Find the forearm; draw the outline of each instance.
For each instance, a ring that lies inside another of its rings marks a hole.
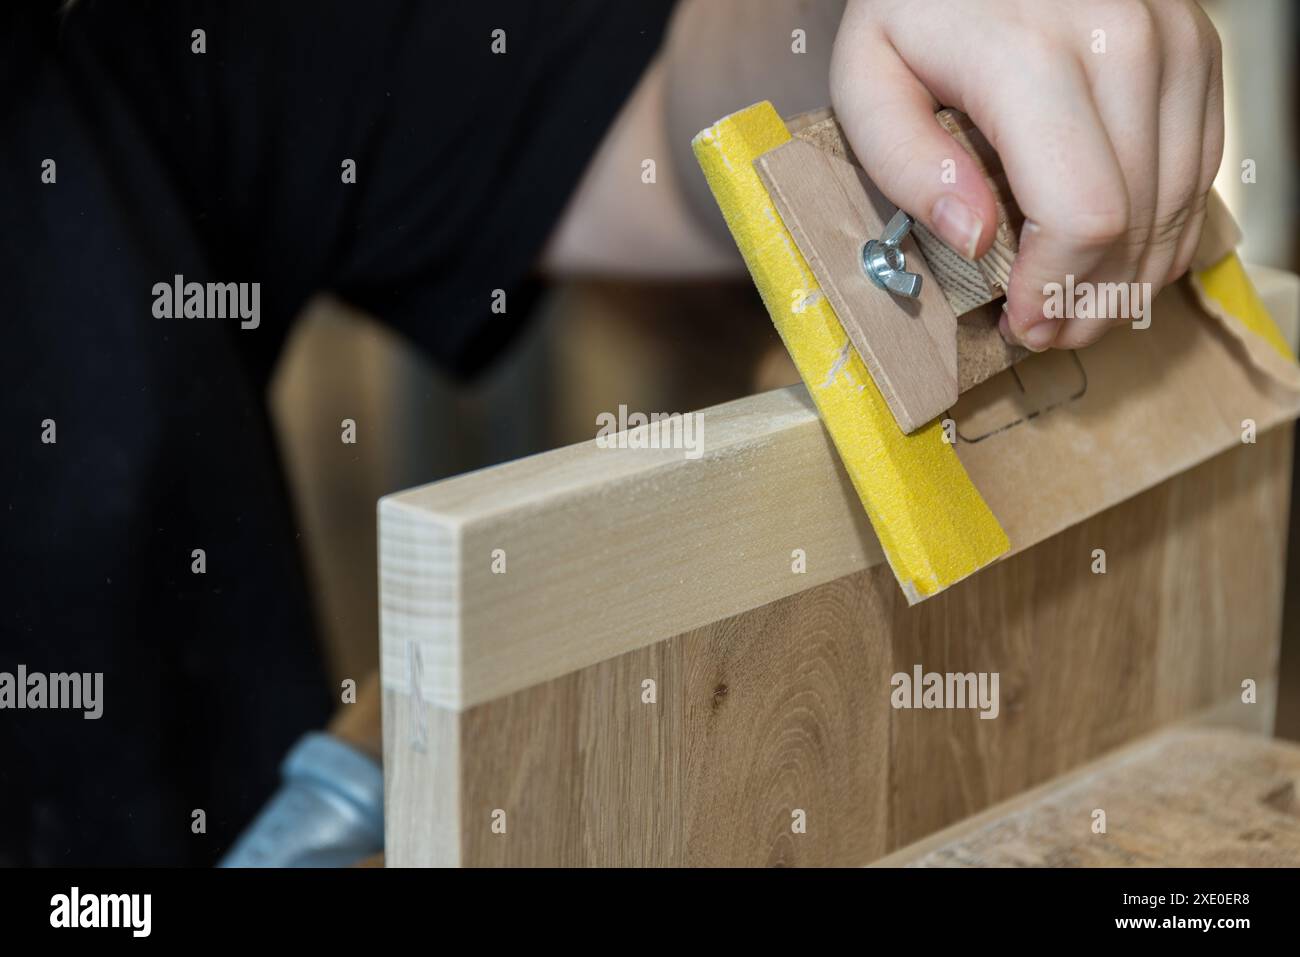
[[[693,164],[685,168],[675,159],[666,122],[666,68],[661,55],[646,70],[589,164],[543,254],[543,268],[552,275],[612,276],[652,279],[715,276],[741,272],[740,258],[729,238],[723,243],[702,224],[703,220],[689,204],[688,183],[699,175]]]
[[[720,117],[760,99],[770,99],[786,115],[827,105],[830,100],[828,76],[831,49],[844,0],[812,0],[795,6],[787,0],[684,0],[674,15],[663,50],[646,71],[595,154],[544,252],[542,267],[553,274],[612,274],[650,278],[742,274],[741,261],[692,155],[690,141],[697,132]],[[647,179],[646,160],[654,160],[653,179]],[[798,43],[792,33],[804,31]]]

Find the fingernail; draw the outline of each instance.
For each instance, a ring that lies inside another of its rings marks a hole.
[[[983,227],[983,222],[980,216],[959,198],[951,195],[944,195],[938,199],[932,210],[931,218],[935,228],[946,242],[968,259],[974,259]]]
[[[1053,342],[1058,332],[1059,322],[1054,320],[1047,320],[1031,326],[1022,333],[1019,338],[1024,346],[1034,352],[1041,352],[1047,349]]]

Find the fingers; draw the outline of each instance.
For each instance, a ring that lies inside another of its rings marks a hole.
[[[916,16],[890,18],[844,36],[846,42],[871,42],[880,49],[872,29],[886,33],[891,76],[899,59],[926,95],[967,112],[998,152],[1012,192],[1028,220],[1009,282],[1006,325],[1011,338],[1039,350],[1052,344],[1061,322],[1042,315],[1049,285],[1092,270],[1123,234],[1129,222],[1129,201],[1125,176],[1092,96],[1089,80],[1069,43],[1038,23],[1009,18],[971,18],[956,29],[935,29],[935,25],[952,7],[922,2],[907,6]],[[866,139],[871,112],[855,100],[857,136]],[[1007,56],[987,56],[990,50],[1009,51]],[[904,85],[894,76],[893,89]],[[853,22],[852,5],[845,24]]]
[[[1212,25],[1192,0],[1104,0],[1076,5],[985,2],[985,16],[952,17],[952,6],[933,0],[910,0],[904,16],[894,5],[857,0],[847,8],[832,60],[832,92],[837,114],[866,171],[888,197],[969,257],[985,253],[996,225],[993,200],[974,163],[930,117],[939,103],[964,109],[996,149],[1026,223],[1010,276],[1003,329],[1008,338],[1035,349],[1089,345],[1117,320],[1145,318],[1132,313],[1132,296],[1108,298],[1107,302],[1130,302],[1129,314],[1104,317],[1061,316],[1062,287],[1089,283],[1098,302],[1100,288],[1137,282],[1140,304],[1187,269],[1197,246],[1208,192],[1221,159],[1223,144],[1221,51]],[[956,172],[946,179],[935,175],[936,166]]]
[[[1067,320],[1052,344],[1061,348],[1080,348],[1091,344],[1115,323],[1150,321],[1145,312],[1159,290],[1185,272],[1197,245],[1205,214],[1205,201],[1221,154],[1222,114],[1210,101],[1210,87],[1219,87],[1212,51],[1217,53],[1217,36],[1198,8],[1169,3],[1159,8],[1163,20],[1158,24],[1146,7],[1130,5],[1124,31],[1111,31],[1112,45],[1107,54],[1087,59],[1096,99],[1124,170],[1132,207],[1128,233],[1087,279],[1099,290],[1109,283],[1133,283],[1121,314]],[[1132,111],[1124,101],[1147,103],[1151,112],[1145,126],[1157,135],[1144,137],[1125,122]]]
[[[1138,282],[1151,283],[1155,292],[1169,281],[1181,241],[1201,204],[1202,190],[1200,184],[1207,119],[1206,108],[1211,66],[1206,56],[1188,56],[1188,47],[1196,48],[1200,12],[1182,6],[1167,6],[1161,34],[1152,40],[1157,49],[1146,55],[1161,61],[1158,127],[1159,132],[1158,183],[1154,228],[1148,237],[1135,275]]]
[[[1197,248],[1206,216],[1207,201],[1222,160],[1225,136],[1222,59],[1221,39],[1202,11],[1197,7],[1191,11],[1195,18],[1198,50],[1198,59],[1206,65],[1201,151],[1195,191],[1195,205],[1178,241],[1173,263],[1165,279],[1166,284],[1178,279],[1188,270]]]
[[[1006,304],[1007,330],[1014,340],[1038,352],[1053,345],[1064,321],[1057,314],[1045,315],[1044,306],[1054,287],[1065,284],[1069,274],[1080,278],[1095,269],[1124,235],[1130,221],[1130,203],[1125,175],[1093,98],[1082,65],[1065,50],[1040,40],[1027,44],[1015,74],[1006,78],[994,96],[974,103],[968,111],[998,151],[1012,191],[1027,218],[1011,273]]]
[[[838,36],[832,62],[832,101],[845,133],[867,175],[890,201],[913,216],[967,258],[975,259],[987,252],[992,243],[997,222],[993,195],[974,160],[938,123],[934,115],[939,105],[878,30],[854,28],[846,22]]]
[[[1135,5],[1122,24],[1124,28],[1108,30],[1108,43],[1084,52],[1081,60],[1099,115],[1117,157],[1128,197],[1129,215],[1125,231],[1088,274],[1075,273],[1075,282],[1090,284],[1096,294],[1092,314],[1071,316],[1063,321],[1052,344],[1058,348],[1081,348],[1097,340],[1117,322],[1141,318],[1150,297],[1133,297],[1130,283],[1143,280],[1144,269],[1157,270],[1156,283],[1162,280],[1172,260],[1196,176],[1198,157],[1161,147],[1199,129],[1195,106],[1187,96],[1173,109],[1162,96],[1163,85],[1170,74],[1165,70],[1156,21],[1145,6]],[[1121,299],[1099,294],[1121,284],[1128,293]]]

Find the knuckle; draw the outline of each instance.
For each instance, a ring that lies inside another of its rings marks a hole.
[[[883,189],[895,190],[901,188],[908,176],[908,170],[914,165],[918,148],[923,137],[919,134],[914,134],[893,141],[873,152],[874,154],[868,161],[873,177]]]
[[[1202,56],[1210,59],[1217,66],[1222,62],[1222,41],[1220,35],[1206,15],[1198,8],[1194,21],[1196,25],[1196,49]]]
[[[1006,39],[1008,49],[1014,49],[1017,62],[1021,67],[1036,71],[1051,71],[1058,70],[1066,53],[1061,43],[1054,37],[1041,30],[1021,26],[1009,29]]]
[[[1113,245],[1125,237],[1128,225],[1128,210],[1115,207],[1094,207],[1074,210],[1063,217],[1057,229],[1060,235],[1071,245],[1088,248]]]
[[[1179,0],[1172,6],[1177,40],[1189,49],[1194,51],[1205,58],[1217,58],[1221,56],[1221,39],[1211,20],[1198,3],[1193,0]]]
[[[1135,56],[1149,56],[1151,50],[1158,45],[1160,33],[1156,15],[1147,3],[1142,0],[1112,0],[1104,15],[1114,31],[1129,41],[1128,46]]]

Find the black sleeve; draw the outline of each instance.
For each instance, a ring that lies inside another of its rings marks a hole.
[[[608,0],[398,0],[278,2],[263,0],[140,0],[127,4],[98,0],[73,8],[60,39],[90,121],[105,126],[124,112],[173,181],[165,185],[223,277],[262,282],[263,313],[290,319],[310,294],[327,289],[397,327],[427,348],[446,371],[469,375],[494,355],[525,318],[519,292],[589,159],[659,46],[672,4],[667,0],[615,3]],[[508,310],[504,316],[491,311],[493,289],[506,289]],[[346,160],[355,162],[355,184],[342,181]],[[135,191],[150,198],[158,188],[151,184]],[[204,52],[195,52],[200,28]]]
[[[659,45],[668,3],[583,1],[562,3],[440,4],[464,9],[445,16],[419,18],[394,52],[389,82],[392,104],[358,168],[364,178],[355,223],[333,283],[345,298],[394,323],[427,347],[448,368],[468,373],[490,358],[520,323],[526,310],[521,287],[595,149]],[[507,314],[493,314],[491,307],[493,289],[507,291]],[[492,52],[493,30],[504,30],[505,54]]]

